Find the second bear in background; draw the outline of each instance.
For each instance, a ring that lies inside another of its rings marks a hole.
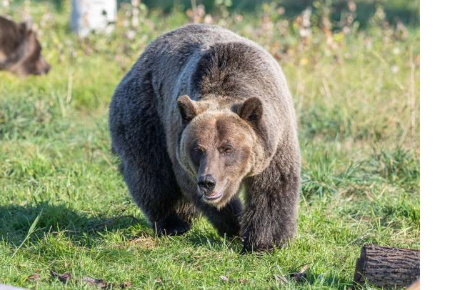
[[[47,74],[51,67],[44,59],[41,54],[41,46],[37,38],[36,32],[32,30],[30,22],[23,22],[18,24],[7,18],[0,16],[0,70],[8,71],[22,77],[30,75],[40,75]]]

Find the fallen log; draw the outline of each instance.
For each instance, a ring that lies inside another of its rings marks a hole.
[[[362,248],[360,257],[357,261],[354,278],[354,283],[361,284],[366,282],[372,285],[380,287],[406,287],[410,285],[420,278],[420,256],[418,250],[402,249],[378,246],[374,245],[367,245]]]

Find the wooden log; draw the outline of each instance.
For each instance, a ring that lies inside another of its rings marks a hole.
[[[354,278],[354,283],[361,284],[366,282],[372,285],[380,287],[406,287],[410,285],[420,278],[420,254],[418,250],[403,249],[384,247],[373,245],[367,245],[362,248],[360,257],[357,261]]]

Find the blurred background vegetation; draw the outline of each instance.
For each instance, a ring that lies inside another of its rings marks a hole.
[[[238,13],[247,13],[259,11],[263,5],[267,4],[276,3],[286,11],[288,16],[294,17],[308,7],[313,7],[313,14],[322,9],[321,6],[327,6],[331,8],[331,16],[334,21],[340,21],[344,10],[348,4],[349,0],[279,0],[275,1],[269,0],[181,0],[174,1],[159,0],[144,0],[141,2],[150,9],[160,9],[168,13],[176,6],[183,10],[188,9],[197,4],[202,4],[205,8],[206,13],[214,14],[220,10],[219,7],[224,6],[229,12]],[[382,7],[385,11],[387,15],[387,19],[391,22],[399,20],[406,24],[413,25],[418,25],[420,21],[419,13],[420,9],[419,0],[356,0],[357,8],[356,13],[357,15],[356,20],[360,25],[365,26],[369,20],[375,13],[378,8]],[[34,0],[36,1],[51,2],[57,9],[61,9],[64,5],[65,0]],[[129,2],[126,0],[118,0],[119,5]]]

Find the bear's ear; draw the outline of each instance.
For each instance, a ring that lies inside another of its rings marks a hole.
[[[177,103],[182,119],[183,123],[185,124],[190,122],[197,114],[196,106],[195,102],[190,99],[188,95],[183,95],[178,98]]]
[[[24,32],[30,32],[32,31],[33,25],[31,18],[28,18],[26,19],[19,24],[20,25],[20,29]]]
[[[257,125],[260,120],[261,120],[263,113],[263,105],[260,99],[256,97],[251,97],[246,100],[241,106],[238,113],[241,118],[253,124]]]

